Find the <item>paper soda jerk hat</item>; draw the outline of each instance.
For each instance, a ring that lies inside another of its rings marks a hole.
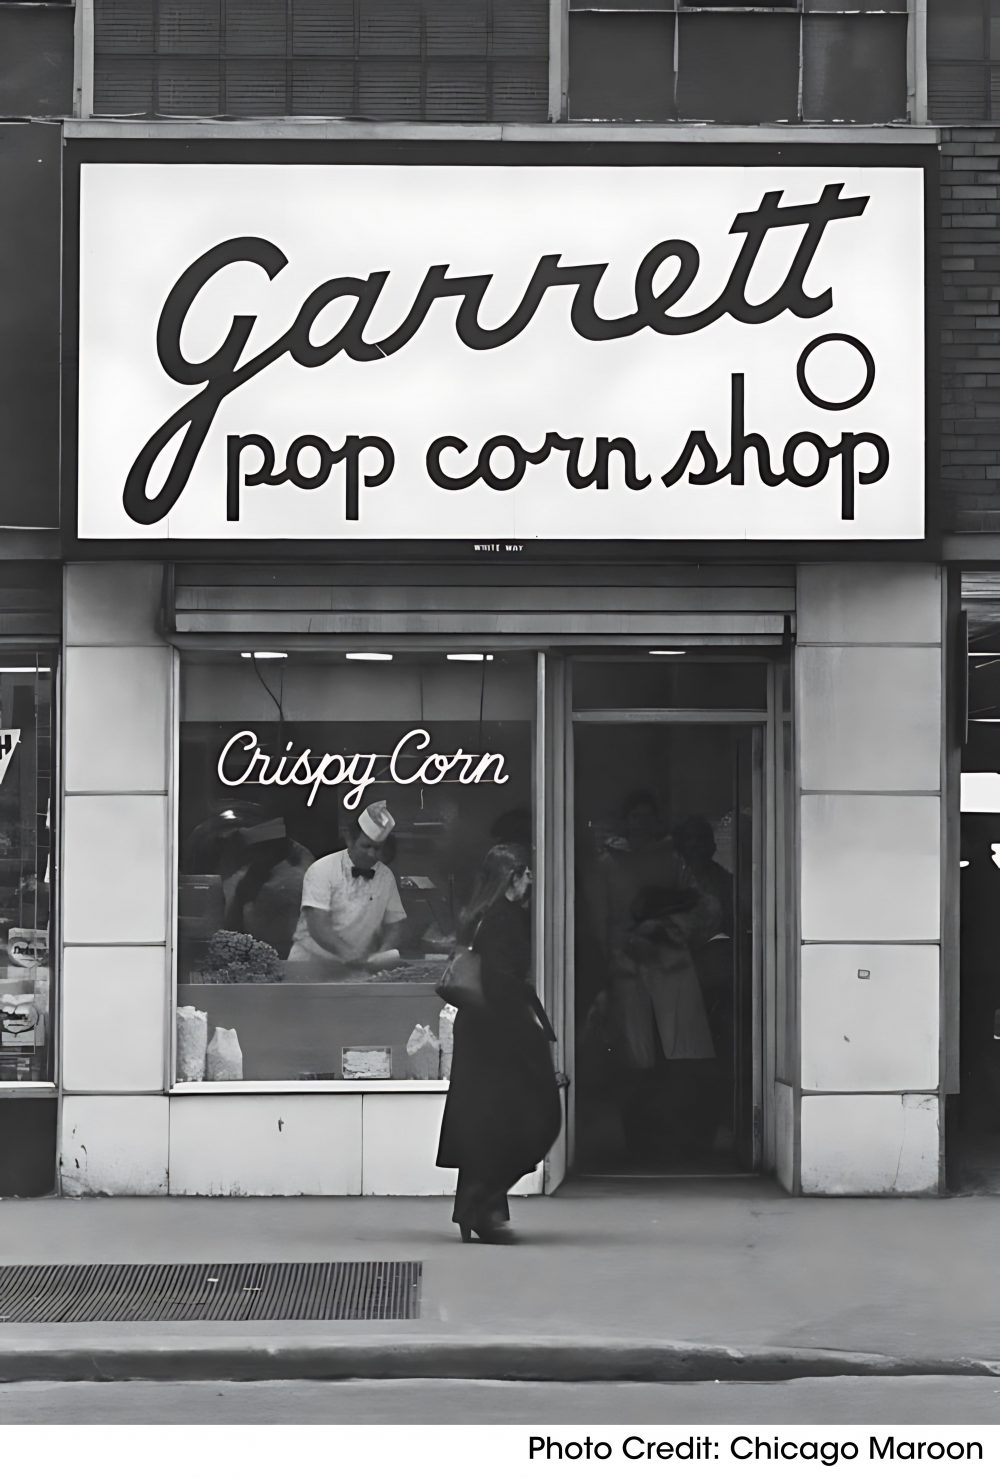
[[[395,819],[389,814],[385,801],[378,801],[370,804],[359,816],[359,827],[373,842],[380,843],[386,840],[395,827]]]

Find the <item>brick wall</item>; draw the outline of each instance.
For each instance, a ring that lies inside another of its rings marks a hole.
[[[941,218],[938,242],[942,272],[941,369],[942,408],[940,494],[946,531],[1000,533],[1000,127],[943,130],[941,156]]]

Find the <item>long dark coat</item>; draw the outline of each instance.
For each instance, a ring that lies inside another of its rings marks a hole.
[[[553,1144],[561,1125],[561,1103],[550,1050],[552,1030],[528,981],[531,958],[530,933],[525,910],[503,898],[484,919],[473,944],[480,961],[486,1008],[460,1008],[455,1019],[453,1061],[436,1164],[459,1169],[475,1180],[492,1187],[509,1187],[538,1164]]]

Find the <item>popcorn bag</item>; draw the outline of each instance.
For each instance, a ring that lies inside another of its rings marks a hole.
[[[241,1081],[243,1077],[243,1057],[236,1030],[218,1026],[214,1032],[207,1048],[206,1061],[207,1079],[212,1082]]]
[[[440,1044],[428,1026],[417,1024],[412,1031],[406,1046],[409,1063],[409,1077],[414,1079],[431,1080],[439,1077]]]
[[[207,1014],[191,1006],[177,1008],[177,1066],[178,1080],[184,1082],[202,1082],[205,1077],[208,1032],[207,1025]]]
[[[457,1009],[452,1005],[446,1004],[441,1010],[439,1017],[440,1073],[442,1079],[450,1080],[453,1051],[453,1030]]]

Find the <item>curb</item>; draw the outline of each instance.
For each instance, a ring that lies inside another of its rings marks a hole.
[[[456,1339],[444,1341],[321,1337],[293,1338],[224,1335],[140,1337],[83,1335],[59,1344],[30,1337],[10,1340],[11,1326],[0,1343],[0,1383],[36,1381],[172,1381],[377,1380],[450,1379],[549,1382],[777,1382],[810,1377],[1000,1376],[1000,1359],[919,1357],[821,1349],[713,1347],[650,1341],[525,1338],[521,1340]]]

